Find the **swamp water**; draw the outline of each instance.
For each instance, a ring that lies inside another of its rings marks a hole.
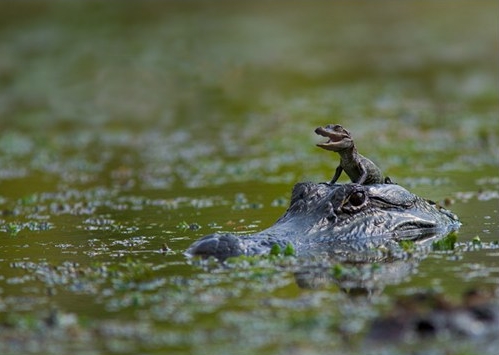
[[[0,3],[0,345],[0,353],[145,354],[284,354],[367,353],[496,354],[497,340],[440,338],[419,342],[367,344],[364,337],[373,320],[388,313],[399,297],[430,290],[457,302],[464,291],[474,288],[496,291],[499,284],[499,117],[497,5],[494,1],[441,3],[419,2],[344,3],[266,2],[237,3],[180,2],[64,3],[38,2]],[[352,132],[360,151],[378,163],[389,177],[419,195],[448,205],[463,221],[454,247],[410,256],[396,265],[377,263],[357,268],[331,262],[326,269],[333,282],[312,279],[302,270],[310,270],[309,261],[286,257],[222,265],[188,261],[182,253],[196,238],[218,231],[249,233],[269,227],[286,210],[293,184],[300,181],[328,181],[339,158],[315,147],[314,127],[334,122],[342,124]],[[339,282],[345,274],[360,282],[367,292],[354,293],[357,284]]]

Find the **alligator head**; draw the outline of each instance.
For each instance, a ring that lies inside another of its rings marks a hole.
[[[423,241],[438,236],[444,236],[461,225],[459,220],[453,213],[411,193],[399,185],[391,184],[362,185],[356,184],[331,184],[306,182],[296,184],[293,190],[290,206],[284,215],[271,227],[253,235],[237,236],[229,233],[208,235],[198,240],[189,247],[186,254],[190,256],[213,257],[222,260],[232,256],[267,254],[276,243],[282,249],[291,243],[297,256],[316,255],[322,254],[331,255],[360,252],[375,249],[385,245],[403,240]]]

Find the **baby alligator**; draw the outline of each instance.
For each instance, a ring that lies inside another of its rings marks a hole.
[[[340,163],[336,170],[333,178],[330,183],[335,184],[342,173],[343,169],[350,178],[352,182],[365,185],[388,183],[392,183],[388,177],[384,179],[380,168],[367,158],[357,152],[356,147],[349,131],[344,128],[340,125],[328,125],[324,127],[318,127],[315,131],[316,134],[329,138],[327,142],[317,144],[318,147],[339,153],[340,157]]]

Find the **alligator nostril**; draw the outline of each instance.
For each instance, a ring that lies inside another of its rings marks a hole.
[[[337,219],[337,217],[335,213],[333,212],[335,211],[331,211],[331,213],[325,218],[331,223],[335,223]]]

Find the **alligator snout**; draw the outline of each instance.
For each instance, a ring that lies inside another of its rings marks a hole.
[[[244,253],[239,240],[236,236],[226,233],[228,234],[214,234],[208,235],[200,239],[191,245],[186,252],[187,255],[194,256],[198,256],[206,258],[210,256],[214,256],[220,260],[224,260],[230,257],[238,256],[244,254]]]

